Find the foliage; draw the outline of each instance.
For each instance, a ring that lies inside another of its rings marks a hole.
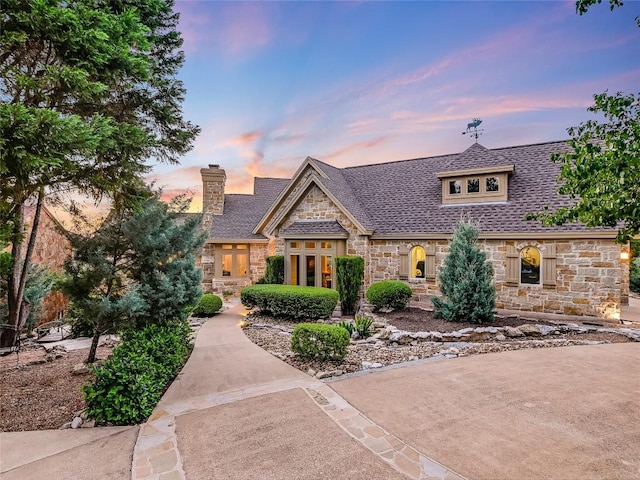
[[[355,329],[358,334],[361,338],[365,338],[369,336],[371,327],[373,323],[373,319],[368,316],[365,315],[361,316],[355,316]]]
[[[591,6],[602,3],[602,0],[576,0],[576,11],[581,15],[585,14]],[[623,6],[623,0],[609,0],[610,11],[615,9],[615,8]],[[635,19],[638,26],[640,27],[640,16],[637,16]]]
[[[350,337],[353,333],[354,332],[356,327],[355,323],[349,321],[341,320],[337,325],[342,328],[343,328],[348,332]]]
[[[630,271],[629,275],[630,283],[630,289],[632,292],[640,294],[640,257],[636,257],[631,261],[630,266]]]
[[[114,349],[112,357],[104,361],[102,365],[94,369],[95,381],[83,388],[88,408],[88,414],[98,422],[119,425],[129,425],[142,422],[149,416],[161,397],[166,387],[175,376],[183,364],[191,348],[190,335],[191,331],[185,320],[179,320],[163,325],[150,325],[141,330],[128,332],[123,338],[123,342]]]
[[[320,319],[329,318],[337,305],[338,295],[334,290],[324,288],[286,285],[251,285],[244,288],[241,292],[241,303],[248,308],[258,308],[263,314],[294,319],[294,320],[309,319]]]
[[[172,0],[126,0],[114,2],[79,0],[73,2],[4,0],[0,20],[0,195],[0,243],[11,243],[15,263],[8,293],[9,323],[14,331],[20,329],[25,317],[22,313],[24,289],[30,260],[30,248],[37,234],[35,227],[26,247],[23,229],[25,206],[37,201],[40,206],[46,191],[49,200],[75,210],[68,192],[80,192],[97,201],[118,194],[126,202],[144,188],[143,175],[149,172],[149,158],[174,163],[190,149],[199,129],[182,118],[181,105],[186,91],[176,75],[184,60]],[[0,342],[14,341],[1,333]],[[40,214],[37,208],[34,226]]]
[[[348,352],[348,348],[350,337],[346,329],[339,326],[333,325],[306,323],[300,323],[294,328],[291,338],[291,350],[302,358],[307,359],[316,358],[322,360],[327,360],[342,361]]]
[[[46,267],[35,264],[31,264],[29,270],[26,281],[24,296],[25,300],[29,303],[30,307],[26,323],[26,328],[30,331],[41,317],[43,298],[50,292],[55,289],[58,280],[58,276]],[[7,323],[8,311],[7,297],[8,283],[10,276],[12,265],[11,253],[5,252],[0,254],[0,324]]]
[[[571,151],[552,155],[552,161],[560,163],[559,193],[575,200],[574,204],[551,212],[549,206],[544,206],[544,211],[527,215],[527,219],[541,220],[544,226],[561,225],[568,222],[580,221],[589,227],[618,227],[617,241],[626,242],[640,231],[640,96],[621,94],[609,95],[605,92],[594,96],[595,103],[588,111],[602,114],[607,121],[601,122],[590,120],[568,130],[571,137],[569,141]]]
[[[57,288],[57,284],[59,280],[59,276],[55,273],[49,270],[47,267],[36,264],[32,264],[29,269],[24,294],[25,299],[31,306],[26,324],[26,328],[31,331],[37,322],[41,319],[43,298],[53,290]]]
[[[361,257],[355,256],[340,256],[335,258],[335,263],[336,287],[340,297],[342,314],[351,315],[355,313],[361,286],[364,276],[364,261]]]
[[[217,295],[211,294],[203,294],[194,310],[193,309],[192,315],[196,317],[210,317],[219,311],[222,306],[222,301]]]
[[[86,236],[70,235],[74,255],[65,265],[66,277],[61,283],[63,290],[73,303],[73,310],[80,318],[76,322],[89,324],[94,338],[87,362],[93,362],[99,337],[102,333],[157,323],[162,324],[187,317],[187,307],[195,304],[201,293],[200,289],[201,271],[195,267],[195,256],[200,250],[204,238],[199,229],[200,216],[190,217],[183,222],[176,222],[176,217],[188,207],[180,198],[170,206],[160,201],[157,196],[152,196],[140,204],[137,209],[115,208],[94,234]]]
[[[369,302],[378,310],[381,308],[404,309],[408,301],[413,294],[411,288],[401,281],[393,280],[388,280],[374,283],[368,288],[366,295]]]
[[[267,284],[284,284],[284,256],[280,255],[275,255],[266,257],[266,268],[265,279]]]
[[[495,288],[492,282],[493,270],[490,262],[486,261],[486,254],[476,246],[479,234],[479,230],[475,226],[464,222],[459,224],[453,236],[449,253],[445,259],[444,264],[439,276],[440,289],[444,298],[434,297],[432,301],[435,307],[434,314],[437,318],[443,318],[449,321],[467,321],[475,323],[491,322],[494,318],[495,298]]]

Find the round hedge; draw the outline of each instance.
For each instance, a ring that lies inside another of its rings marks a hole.
[[[377,310],[381,308],[404,309],[413,293],[410,287],[400,281],[394,280],[388,280],[375,283],[370,286],[366,293],[367,299]]]
[[[212,316],[219,311],[222,306],[222,300],[217,295],[211,294],[203,294],[198,303],[198,304],[193,311],[191,316],[200,317],[208,317]]]

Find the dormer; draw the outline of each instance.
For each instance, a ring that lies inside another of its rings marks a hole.
[[[442,182],[442,205],[453,204],[483,203],[504,202],[508,201],[508,180],[515,170],[515,165],[503,165],[478,168],[438,172],[437,176]]]

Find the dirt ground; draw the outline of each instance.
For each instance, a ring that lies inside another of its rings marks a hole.
[[[78,412],[86,408],[81,389],[83,385],[91,382],[94,378],[91,373],[76,375],[71,373],[75,365],[84,362],[88,354],[88,349],[47,354],[43,346],[34,346],[23,349],[18,356],[15,352],[0,358],[0,431],[24,431],[60,428],[65,423],[71,421]],[[97,359],[102,360],[111,355],[112,348],[100,347],[97,352]]]

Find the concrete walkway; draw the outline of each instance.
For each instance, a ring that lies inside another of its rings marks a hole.
[[[221,478],[299,479],[336,478],[362,479],[381,478],[387,479],[422,478],[461,480],[461,476],[428,458],[377,425],[349,404],[324,383],[310,377],[269,354],[249,341],[239,327],[241,307],[237,306],[205,323],[199,331],[193,352],[186,366],[167,392],[147,423],[141,427],[134,452],[132,478],[138,480]]]
[[[242,311],[239,305],[211,319],[200,328],[191,357],[146,424],[139,427],[0,434],[0,470],[3,480],[40,478],[165,480],[226,479],[408,479],[616,478],[640,479],[640,464],[637,453],[640,442],[640,344],[618,344],[517,351],[425,363],[326,383],[319,381],[278,360],[249,341],[238,326]]]

